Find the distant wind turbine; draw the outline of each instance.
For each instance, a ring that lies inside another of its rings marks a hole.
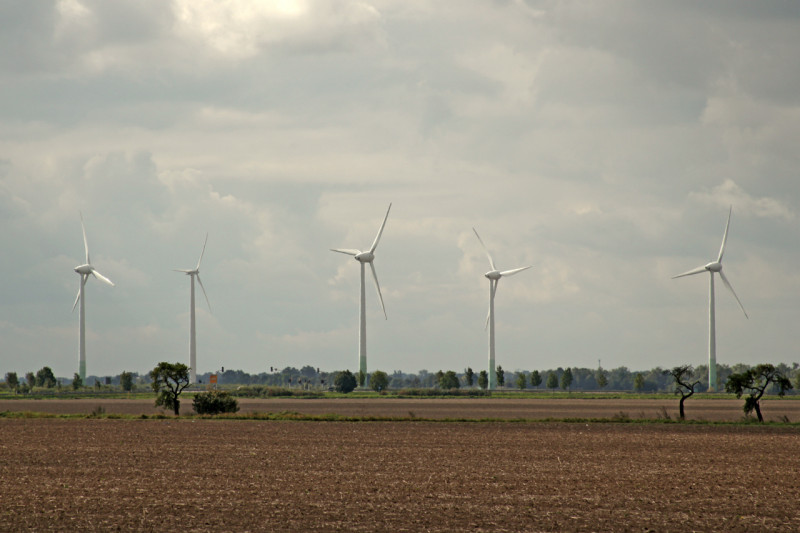
[[[365,264],[369,264],[385,319],[388,319],[373,261],[375,257],[375,252],[387,221],[392,204],[390,203],[387,212],[378,232],[368,252],[355,249],[330,249],[332,251],[353,256],[355,260],[360,261],[360,307],[359,340],[359,369],[365,377],[365,384],[367,383],[368,377],[367,371],[366,322],[365,299]]]
[[[207,232],[201,253],[195,268],[190,270],[173,270],[177,272],[182,272],[191,277],[190,307],[190,383],[196,383],[196,372],[197,368],[196,361],[196,337],[195,314],[195,283],[194,285],[195,276],[200,285],[210,310],[211,308],[207,295],[199,275],[201,262],[203,257],[207,242],[208,236]]]
[[[85,332],[85,297],[84,288],[89,276],[90,275],[114,287],[114,283],[97,271],[91,264],[88,245],[82,213],[80,215],[85,251],[85,263],[74,268],[74,271],[80,275],[80,281],[79,290],[75,301],[73,305],[72,313],[80,300],[79,317],[79,376],[85,383],[86,375]]]
[[[731,206],[719,254],[717,260],[689,271],[673,277],[672,279],[707,272],[710,274],[709,307],[709,391],[716,390],[717,379],[716,364],[716,346],[715,323],[715,301],[714,274],[718,273],[724,284],[730,291],[733,295],[746,318],[749,318],[742,304],[729,281],[722,270],[722,260],[725,249],[728,233],[732,211],[732,206]]]
[[[531,268],[531,266],[527,266],[510,270],[502,271],[497,270],[488,249],[483,242],[473,226],[473,230],[486,253],[492,270],[484,274],[490,283],[489,309],[486,322],[489,332],[488,342],[489,354],[489,379],[488,390],[495,390],[497,383],[495,360],[495,329],[494,306],[494,300],[498,283],[501,277],[511,276],[524,270]]]

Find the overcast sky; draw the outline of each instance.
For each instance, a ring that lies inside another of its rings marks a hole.
[[[708,362],[708,274],[672,280],[672,276],[716,259],[730,205],[733,209],[724,269],[751,318],[746,320],[729,291],[717,282],[717,355],[719,363],[795,362],[800,344],[800,228],[800,3],[784,1],[644,2],[343,0],[339,1],[85,0],[40,1],[14,0],[0,3],[0,370],[24,373],[49,365],[61,377],[78,371],[78,312],[71,313],[84,256],[79,213],[83,212],[93,265],[117,287],[90,279],[86,288],[88,376],[148,371],[161,360],[189,362],[189,277],[171,270],[193,268],[209,233],[201,274],[212,308],[197,294],[198,373],[225,367],[254,373],[285,365],[357,370],[359,265],[329,248],[369,248],[390,202],[394,204],[374,260],[389,319],[384,320],[373,284],[367,278],[368,370],[486,369],[489,262],[471,228],[476,227],[500,269],[535,266],[500,283],[496,297],[497,363],[509,370],[576,366],[641,369]]]

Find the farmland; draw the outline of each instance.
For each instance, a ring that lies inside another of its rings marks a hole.
[[[430,419],[519,419],[611,418],[623,414],[631,418],[649,419],[663,417],[665,413],[673,419],[678,416],[678,402],[677,398],[663,399],[583,399],[577,397],[572,399],[457,398],[453,399],[435,398],[412,399],[406,398],[355,398],[311,399],[275,398],[239,399],[241,413],[274,412],[294,412],[312,415],[334,414],[359,417],[416,417]],[[133,415],[155,415],[164,411],[155,407],[152,399],[114,399],[99,397],[90,399],[70,400],[51,399],[41,400],[17,399],[0,400],[0,411],[26,411],[59,414],[81,413],[87,414],[101,406],[106,412]],[[699,421],[740,421],[743,416],[742,407],[745,400],[729,399],[690,399],[686,405],[687,419]],[[787,419],[794,422],[800,421],[800,399],[762,399],[762,408],[766,421],[777,421]],[[182,397],[182,414],[192,414],[192,406],[190,397]]]
[[[437,406],[444,420],[399,422],[275,422],[250,420],[0,418],[0,530],[800,530],[800,433],[795,425],[564,423],[563,422],[452,422],[444,418],[473,418],[491,412],[483,403],[501,402],[494,409],[514,414],[524,407],[505,404],[506,400],[372,400],[384,414],[436,418]],[[366,409],[359,400],[284,400],[342,415]],[[38,406],[68,412],[97,406],[98,401],[38,401]],[[135,400],[105,400],[107,412],[152,408]],[[661,404],[621,407],[613,401],[615,411],[655,413]],[[263,400],[243,401],[244,409],[264,410]],[[593,412],[580,404],[573,405],[574,416]],[[293,403],[277,404],[281,410],[296,411]],[[772,405],[764,407],[768,417],[778,410]]]

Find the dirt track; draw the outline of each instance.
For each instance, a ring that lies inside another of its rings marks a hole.
[[[410,417],[442,419],[447,418],[545,419],[550,418],[610,418],[622,412],[631,418],[656,418],[662,415],[662,407],[673,419],[678,417],[678,399],[662,400],[636,399],[467,399],[298,399],[279,398],[275,399],[239,399],[241,412],[279,412],[286,411],[313,414],[335,413],[340,415]],[[21,400],[0,400],[0,411],[29,411],[53,413],[90,413],[100,405],[109,413],[132,414],[155,414],[165,412],[154,407],[153,400],[97,399],[73,400]],[[727,399],[689,399],[686,403],[687,418],[691,420],[722,421],[737,421],[743,418],[743,400]],[[779,399],[762,401],[762,410],[766,420],[779,420],[785,416],[791,421],[800,421],[800,400]],[[182,414],[192,414],[191,399],[182,400]]]
[[[800,530],[800,483],[800,435],[794,427],[601,424],[391,422],[364,423],[197,420],[104,420],[0,419],[0,531],[51,530],[330,531],[557,531],[580,530],[717,531]]]

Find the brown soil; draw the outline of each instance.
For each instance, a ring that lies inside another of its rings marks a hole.
[[[288,411],[315,415],[332,413],[349,416],[377,416],[449,419],[470,418],[521,419],[610,418],[623,414],[631,418],[660,418],[665,411],[672,419],[678,418],[678,399],[662,400],[640,399],[507,399],[503,398],[483,399],[470,398],[448,399],[307,399],[276,398],[272,399],[239,399],[241,413]],[[108,413],[133,414],[149,414],[165,413],[150,399],[108,399],[98,398],[75,400],[50,399],[42,400],[0,400],[0,411],[29,411],[59,414],[70,413],[90,413],[100,405]],[[744,415],[742,408],[745,400],[727,399],[688,399],[685,406],[687,419],[711,421],[740,421]],[[766,421],[790,420],[800,422],[800,401],[787,399],[762,400],[762,410]],[[181,414],[192,414],[192,400],[185,396],[181,403]]]
[[[622,424],[393,422],[275,422],[228,420],[112,420],[0,419],[0,530],[284,531],[335,530],[376,531],[599,531],[622,530],[667,531],[716,530],[721,531],[800,530],[800,483],[800,432],[788,426],[734,426]]]

